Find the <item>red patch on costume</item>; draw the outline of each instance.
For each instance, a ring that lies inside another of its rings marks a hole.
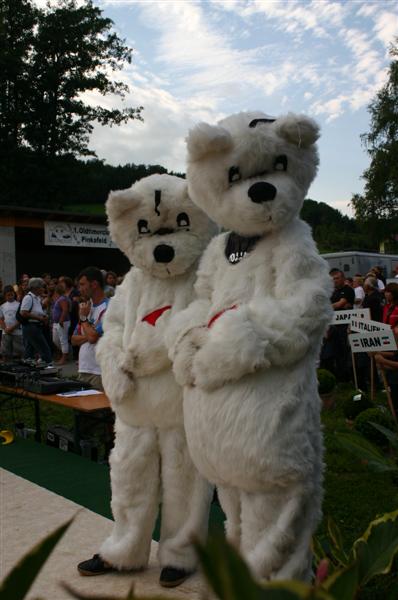
[[[207,325],[207,328],[211,328],[215,321],[226,312],[237,308],[237,305],[234,305],[230,307],[222,310],[215,314],[210,320]]]
[[[155,326],[157,321],[164,312],[171,309],[173,305],[168,305],[161,308],[155,310],[148,314],[142,318],[142,322],[146,322],[153,326]]]

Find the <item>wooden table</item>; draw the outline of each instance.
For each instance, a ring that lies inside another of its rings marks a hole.
[[[65,397],[54,394],[39,394],[25,390],[24,388],[0,385],[0,394],[4,394],[12,398],[20,398],[32,400],[34,404],[36,436],[35,437],[36,441],[41,442],[42,435],[41,432],[41,426],[40,403],[45,402],[56,404],[72,409],[74,413],[75,424],[74,428],[75,448],[80,453],[80,418],[82,414],[88,414],[95,416],[96,411],[107,411],[111,417],[110,404],[108,397],[103,393],[99,392],[95,394],[87,396],[71,396]]]

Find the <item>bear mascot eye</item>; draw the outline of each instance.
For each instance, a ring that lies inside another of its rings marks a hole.
[[[184,211],[183,213],[179,213],[177,216],[177,223],[178,227],[189,227],[190,223],[190,220],[188,216]]]
[[[138,222],[137,226],[139,234],[145,234],[150,233],[150,231],[148,227],[148,221],[143,219],[140,219]]]
[[[287,169],[287,165],[288,161],[286,155],[280,155],[275,159],[274,164],[274,170],[277,171],[286,171]]]
[[[239,167],[232,166],[229,170],[228,179],[230,184],[240,180],[242,178]]]

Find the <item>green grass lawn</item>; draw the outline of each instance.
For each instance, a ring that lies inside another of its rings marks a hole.
[[[365,531],[370,521],[384,513],[398,509],[398,481],[388,474],[375,474],[368,470],[366,466],[339,445],[335,436],[335,431],[347,431],[348,427],[343,413],[342,406],[345,397],[353,393],[353,388],[346,384],[339,384],[333,395],[335,403],[333,409],[323,410],[322,416],[325,440],[325,492],[323,508],[324,517],[317,534],[322,541],[326,538],[326,519],[330,515],[340,528],[347,548]],[[33,410],[29,404],[21,404],[17,407],[13,407],[8,403],[3,403],[0,396],[0,429],[13,429],[16,422],[22,422],[28,427],[34,428]],[[43,434],[49,426],[56,424],[72,429],[73,423],[73,415],[71,410],[45,403],[41,403],[42,428]],[[387,598],[387,589],[398,580],[397,575],[376,579],[368,588],[361,593],[360,599],[377,600]],[[386,405],[386,396],[379,391],[376,398],[376,403]]]

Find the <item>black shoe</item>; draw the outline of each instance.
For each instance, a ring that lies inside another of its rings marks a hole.
[[[169,588],[176,587],[185,581],[189,577],[192,575],[193,571],[186,571],[182,569],[171,567],[164,567],[161,572],[159,582],[162,587],[167,587]]]
[[[107,563],[101,558],[99,554],[95,554],[92,558],[82,562],[78,564],[77,568],[80,574],[84,576],[94,576],[112,572],[117,570],[112,566]]]

